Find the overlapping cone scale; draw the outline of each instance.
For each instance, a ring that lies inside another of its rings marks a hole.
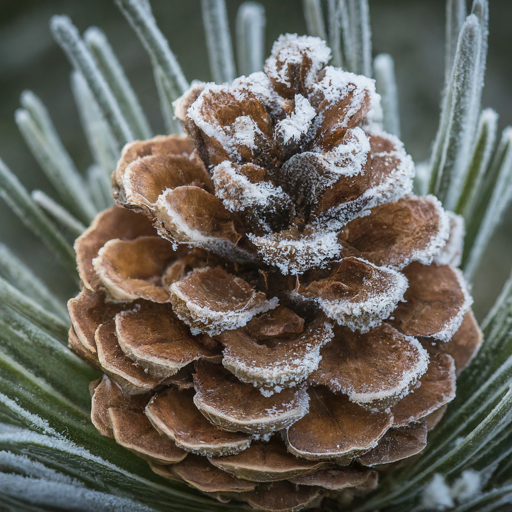
[[[78,355],[104,372],[102,380],[92,384],[92,420],[99,432],[147,460],[157,474],[191,486],[222,501],[241,500],[261,510],[290,511],[319,505],[325,496],[346,501],[377,486],[378,471],[421,453],[432,430],[455,395],[457,377],[478,350],[482,337],[470,308],[472,301],[458,265],[464,234],[462,218],[444,210],[436,198],[411,195],[414,167],[401,142],[382,130],[380,107],[373,80],[329,66],[330,50],[319,38],[284,35],[277,40],[263,71],[220,85],[196,82],[173,106],[187,134],[163,136],[127,144],[111,180],[116,205],[100,214],[74,244],[83,290],[68,303],[72,322],[68,344]]]

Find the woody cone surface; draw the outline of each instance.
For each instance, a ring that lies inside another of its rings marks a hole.
[[[264,70],[223,85],[196,83],[173,106],[188,135],[161,136],[127,144],[111,180],[117,205],[101,213],[75,244],[83,291],[68,303],[71,318],[70,347],[105,373],[103,379],[92,384],[92,421],[101,433],[148,460],[155,473],[190,485],[221,500],[240,500],[262,510],[281,511],[317,507],[326,496],[343,502],[376,488],[379,471],[392,468],[423,450],[427,436],[455,395],[455,376],[470,362],[482,339],[470,308],[472,301],[457,265],[464,233],[460,218],[444,210],[436,198],[411,196],[414,167],[401,142],[381,129],[379,99],[372,80],[327,65],[331,52],[321,39],[284,34],[276,42]]]

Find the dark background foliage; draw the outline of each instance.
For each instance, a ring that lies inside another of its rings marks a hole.
[[[12,119],[20,93],[25,89],[31,89],[42,98],[48,107],[64,143],[82,171],[92,162],[83,137],[69,86],[70,66],[57,45],[53,42],[48,27],[49,16],[58,13],[68,14],[81,31],[92,25],[98,25],[106,32],[146,110],[155,132],[164,131],[148,57],[112,0],[0,0],[0,156],[30,190],[38,188],[52,194],[51,187],[28,150]],[[402,137],[408,150],[418,163],[428,157],[431,142],[436,132],[443,79],[445,0],[370,0],[374,55],[383,52],[390,53],[395,59],[401,107]],[[200,10],[200,0],[153,0],[152,5],[160,27],[167,37],[188,79],[209,80],[208,62]],[[512,2],[508,0],[490,0],[490,33],[488,66],[483,102],[483,107],[493,107],[500,115],[500,128],[512,123],[512,62],[509,57],[512,46]],[[58,281],[57,289],[63,297],[71,293],[72,285],[61,278],[60,269],[46,250],[1,202],[0,207],[0,241],[7,244],[51,285],[53,281]],[[509,211],[503,223],[494,237],[474,284],[477,314],[481,318],[499,291],[512,266],[512,212]],[[260,0],[267,10],[267,54],[279,34],[285,32],[306,33],[301,0]],[[242,0],[226,0],[233,35],[236,12]]]

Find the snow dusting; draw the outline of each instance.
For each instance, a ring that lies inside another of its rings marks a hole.
[[[306,87],[310,87],[319,72],[331,58],[331,51],[323,40],[317,37],[303,36],[299,36],[296,34],[284,34],[279,37],[274,44],[272,49],[271,56],[267,59],[265,69],[269,76],[278,83],[288,87],[292,86],[289,73],[289,66],[297,66],[302,64],[306,60],[311,61],[311,66],[305,77],[305,83]]]
[[[287,343],[287,352],[278,359],[270,353],[267,361],[263,362],[259,359],[253,359],[249,356],[241,357],[237,354],[230,351],[229,347],[224,350],[223,365],[242,381],[253,385],[258,388],[263,396],[269,397],[276,393],[280,393],[283,389],[295,387],[305,381],[311,372],[317,369],[321,360],[320,349],[333,338],[334,334],[331,324],[325,322],[314,331],[307,330],[299,339]],[[310,341],[315,338],[314,342]]]
[[[270,408],[264,408],[259,411],[257,415],[244,416],[241,409],[237,407],[227,407],[224,403],[219,407],[209,403],[204,399],[202,393],[199,392],[194,395],[194,403],[202,413],[208,417],[211,422],[225,429],[228,424],[238,431],[258,435],[270,434],[274,431],[286,428],[300,419],[309,411],[309,395],[305,389],[298,389],[295,393],[292,399],[287,402],[283,402]]]
[[[462,472],[461,476],[455,481],[451,487],[451,496],[458,502],[462,503],[471,499],[480,494],[483,484],[481,475],[476,471],[470,469]]]
[[[413,185],[414,171],[414,164],[412,159],[405,151],[402,142],[395,136],[382,132],[371,131],[371,134],[383,136],[393,142],[395,149],[388,153],[372,153],[371,158],[378,156],[387,159],[396,158],[397,164],[380,183],[364,191],[364,193],[354,200],[342,203],[322,214],[315,223],[323,226],[328,219],[330,229],[339,229],[358,216],[366,215],[368,211],[383,204],[397,200],[411,193]]]
[[[292,142],[297,143],[306,135],[310,127],[311,121],[316,117],[316,112],[309,102],[304,96],[297,94],[295,97],[295,108],[291,115],[278,122],[275,128],[275,138],[284,144],[285,146]]]
[[[423,491],[421,503],[419,509],[422,510],[445,510],[454,506],[454,504],[449,487],[444,478],[441,474],[435,474],[432,480],[425,487]]]
[[[352,330],[364,333],[381,324],[383,320],[387,319],[395,309],[398,303],[403,300],[404,294],[408,287],[408,282],[403,274],[387,267],[378,267],[360,258],[356,258],[378,270],[379,279],[387,280],[387,286],[386,290],[375,291],[362,298],[358,296],[348,299],[328,300],[320,298],[304,299],[316,302],[328,317],[337,321],[338,325],[344,325]],[[369,283],[364,283],[367,290]]]
[[[455,267],[461,266],[460,265],[462,257],[465,232],[465,225],[463,217],[447,210],[446,215],[449,220],[449,233],[445,245],[438,252],[434,259],[435,263],[439,265],[451,265]]]
[[[276,308],[279,304],[279,300],[275,297],[269,300],[261,301],[256,300],[255,294],[242,306],[235,307],[229,311],[225,311],[224,308],[217,310],[213,309],[206,304],[190,298],[184,290],[182,281],[177,281],[170,286],[171,298],[176,316],[185,323],[190,326],[192,335],[197,335],[203,333],[213,336],[227,330],[233,330],[244,326],[256,315]],[[203,271],[209,270],[206,267]],[[201,272],[201,270],[196,270],[196,272]]]
[[[271,200],[282,201],[289,201],[288,197],[281,188],[267,181],[262,181],[258,183],[252,183],[248,178],[238,171],[238,165],[226,160],[214,168],[212,177],[215,187],[215,194],[222,200],[225,207],[230,211],[244,211],[248,208],[257,207],[264,207],[268,205]]]
[[[279,232],[263,236],[249,234],[248,237],[257,249],[258,253],[265,263],[277,267],[284,276],[290,274],[295,275],[301,274],[311,268],[321,268],[340,254],[342,248],[337,239],[337,233],[332,231],[321,231],[303,235],[297,238],[288,237]]]

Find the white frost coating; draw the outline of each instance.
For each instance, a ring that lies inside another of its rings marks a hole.
[[[417,360],[414,367],[397,377],[393,387],[379,391],[357,393],[349,389],[339,387],[341,392],[348,395],[351,401],[360,404],[368,404],[372,402],[396,397],[402,399],[408,394],[413,384],[417,382],[419,378],[426,373],[430,359],[427,351],[421,345],[417,339],[409,336],[405,336],[410,345],[417,352]]]
[[[442,206],[441,202],[433,195],[429,195],[422,199],[429,202],[434,206],[439,219],[439,224],[438,231],[432,235],[432,237],[429,243],[425,249],[416,251],[414,253],[408,262],[404,264],[402,268],[404,267],[413,261],[417,261],[425,265],[430,265],[435,255],[438,254],[442,247],[445,246],[450,234],[450,212],[446,212]]]
[[[360,258],[355,258],[373,267],[378,270],[379,274],[383,272],[388,281],[388,286],[386,291],[377,293],[363,301],[356,296],[354,303],[351,299],[345,300],[327,300],[320,298],[308,299],[317,303],[319,306],[329,318],[336,320],[339,325],[343,325],[354,331],[365,333],[371,329],[381,324],[383,320],[387,319],[397,306],[398,302],[403,301],[404,294],[408,287],[408,281],[404,275],[392,269],[385,267],[379,267]]]
[[[321,268],[340,254],[342,248],[337,239],[337,232],[323,231],[301,236],[298,240],[280,238],[280,233],[261,236],[250,234],[246,235],[256,247],[259,255],[266,264],[277,267],[283,275],[296,275],[301,274],[311,268]]]
[[[372,188],[366,190],[363,194],[353,201],[346,202],[332,208],[320,216],[314,223],[319,226],[325,226],[326,218],[329,223],[329,229],[338,230],[352,220],[363,215],[367,215],[366,212],[376,207],[389,202],[396,201],[411,193],[413,185],[414,171],[414,163],[411,157],[406,153],[402,142],[396,137],[387,133],[378,131],[372,128],[371,135],[378,135],[390,139],[395,146],[395,150],[388,153],[374,153],[373,156],[382,156],[388,158],[396,157],[399,163],[381,183]]]
[[[242,174],[237,172],[237,165],[227,160],[214,167],[212,178],[215,186],[215,195],[221,199],[225,207],[230,211],[243,211],[249,208],[257,206],[262,207],[268,206],[271,199],[276,200],[289,201],[288,197],[280,186],[276,186],[269,182],[251,183],[248,178]]]
[[[357,127],[348,131],[341,144],[340,142],[332,151],[325,153],[320,150],[315,148],[312,152],[318,152],[325,160],[326,166],[332,174],[331,182],[323,184],[323,188],[327,188],[334,183],[342,176],[352,177],[361,174],[366,163],[371,148],[368,138],[365,133],[361,128]]]
[[[0,393],[0,403],[7,407],[12,412],[17,416],[23,419],[26,425],[28,425],[35,430],[50,435],[58,437],[61,435],[50,426],[48,421],[35,414],[29,412],[13,400],[2,393]]]
[[[481,476],[477,471],[471,470],[464,470],[460,478],[459,478],[452,484],[450,493],[451,493],[452,498],[461,503],[469,500],[480,494],[483,484]]]
[[[212,95],[215,95],[232,97],[234,105],[242,103],[244,100],[251,99],[250,90],[249,88],[244,89],[239,86],[217,85],[209,82],[205,87],[195,102],[189,108],[186,115],[209,137],[215,139],[228,153],[231,159],[235,161],[240,161],[240,155],[238,150],[238,146],[242,145],[254,150],[256,146],[256,137],[264,138],[265,137],[256,123],[251,117],[244,115],[237,117],[232,125],[222,126],[213,115],[205,116],[204,111],[206,98]],[[221,104],[226,104],[224,100]]]
[[[422,494],[422,499],[418,510],[444,510],[453,507],[454,503],[450,493],[450,489],[444,478],[441,474],[435,474],[432,480],[425,487]]]
[[[374,115],[377,115],[380,107],[380,97],[375,90],[375,81],[367,77],[344,71],[340,68],[336,68],[328,65],[323,71],[324,75],[320,81],[313,84],[310,99],[313,103],[313,98],[326,101],[329,106],[344,100],[350,94],[354,94],[348,106],[348,108],[344,113],[344,117],[339,119],[336,126],[342,128],[346,127],[348,122],[362,107],[367,96],[369,97],[370,109],[374,108]],[[320,113],[316,122],[318,124],[324,119],[321,113]]]
[[[168,437],[173,440],[178,447],[194,454],[209,457],[235,455],[249,448],[252,440],[250,437],[243,436],[239,439],[219,441],[219,439],[215,439],[207,443],[199,438],[183,436],[183,430],[171,428],[163,422],[157,415],[153,415],[150,408],[153,398],[145,408],[145,414],[155,429],[162,435]]]
[[[237,144],[246,146],[251,149],[256,149],[256,140],[255,142],[256,135],[263,135],[256,123],[250,116],[241,116],[236,118],[235,122],[231,125],[230,130],[226,129],[230,136]]]
[[[192,228],[180,214],[177,210],[173,209],[171,205],[167,199],[167,195],[171,195],[174,189],[166,189],[159,197],[155,204],[156,216],[155,228],[160,236],[172,242],[175,251],[178,244],[184,243],[191,246],[205,249],[224,256],[231,260],[240,261],[246,261],[251,259],[250,255],[239,250],[234,243],[228,239],[205,235],[197,229]]]
[[[53,435],[43,435],[30,431],[20,429],[16,431],[5,433],[0,433],[0,443],[14,444],[24,448],[30,444],[38,445],[65,454],[72,455],[81,459],[85,467],[92,463],[108,473],[121,475],[132,481],[134,485],[150,486],[162,494],[171,496],[167,487],[163,485],[155,484],[148,480],[121,468],[105,460],[98,456],[92,454],[84,448],[77,445],[57,432]],[[23,417],[38,417],[26,411],[25,411]]]
[[[295,353],[291,351],[285,358],[279,360],[271,359],[264,366],[258,360],[251,360],[247,357],[243,360],[230,353],[229,349],[225,349],[222,364],[241,381],[252,385],[258,388],[263,396],[269,397],[276,393],[280,393],[283,389],[295,387],[305,381],[310,374],[317,369],[322,357],[319,352],[323,346],[332,340],[334,336],[332,325],[326,322],[322,326],[323,332],[313,333],[307,332],[294,342]],[[320,340],[313,344],[306,340],[313,335],[322,336]]]
[[[188,302],[187,307],[191,313],[204,322],[209,324],[201,328],[191,326],[190,331],[194,335],[205,333],[211,336],[217,335],[226,330],[233,330],[244,326],[256,315],[276,308],[279,304],[278,298],[274,297],[261,306],[256,308],[249,308],[237,311],[220,312]],[[187,323],[188,319],[180,314],[176,313],[180,320]],[[171,284],[171,293],[179,294],[173,288],[177,283]]]
[[[256,441],[261,441],[267,443],[269,442],[272,437],[273,434],[271,433],[267,433],[265,434],[254,434],[252,435],[252,439]]]
[[[55,482],[44,479],[30,478],[19,475],[5,473],[0,475],[0,491],[2,495],[21,499],[25,502],[38,506],[50,507],[55,510],[78,510],[86,512],[101,510],[114,510],[126,512],[150,512],[154,510],[132,500],[85,488],[74,483]]]
[[[273,89],[269,77],[263,72],[256,72],[246,77],[242,76],[236,79],[232,84],[232,90],[236,91],[241,94],[248,92],[250,92],[258,97],[270,111],[274,115],[280,115],[283,111],[283,109],[286,104],[286,100],[276,93]]]
[[[15,472],[23,472],[27,476],[40,479],[44,479],[51,482],[69,484],[79,487],[84,487],[83,483],[75,479],[54,470],[37,461],[34,461],[25,455],[18,455],[5,451],[0,451],[0,459],[2,467],[2,474],[10,471]],[[12,432],[21,431],[15,428]]]
[[[207,83],[197,80],[193,80],[189,88],[185,93],[172,103],[175,115],[178,119],[182,121],[186,121],[187,115],[186,107],[188,107],[189,99],[191,95],[200,90],[203,90]]]
[[[450,268],[455,274],[464,296],[464,301],[461,307],[455,316],[447,324],[442,331],[429,336],[444,342],[448,342],[459,328],[461,325],[465,315],[469,310],[473,303],[473,299],[468,290],[468,288],[462,272],[456,268]]]
[[[292,86],[291,82],[287,73],[289,65],[300,65],[306,56],[311,60],[311,67],[305,77],[305,86],[310,87],[319,72],[331,58],[331,51],[323,40],[317,37],[303,36],[299,36],[296,34],[282,34],[274,43],[272,48],[271,55],[266,61],[265,70],[275,81],[288,87]],[[285,62],[287,65],[279,67],[278,62]]]
[[[235,310],[225,311],[217,311],[207,307],[203,304],[199,304],[189,298],[181,289],[182,284],[180,280],[170,285],[171,300],[174,306],[176,299],[188,312],[189,316],[182,314],[181,307],[177,308],[173,308],[176,315],[181,320],[190,326],[191,334],[196,335],[201,333],[205,333],[211,336],[217,335],[226,330],[233,330],[244,326],[256,315],[276,308],[279,304],[279,300],[275,297],[269,300],[264,301],[261,305],[254,305],[254,296],[241,308]],[[209,270],[209,266],[200,270],[196,269],[195,272],[201,272]],[[201,328],[196,325],[191,325],[191,317],[194,322],[201,324]]]
[[[301,139],[308,132],[311,122],[316,117],[316,111],[305,97],[299,94],[295,94],[295,108],[291,115],[278,122],[275,128],[275,138],[281,141],[284,145],[288,145],[290,143],[298,143]]]
[[[274,431],[286,428],[297,421],[308,413],[309,409],[309,396],[305,389],[299,389],[288,403],[284,402],[271,408],[263,409],[260,411],[258,416],[254,415],[246,418],[240,418],[241,410],[235,407],[230,411],[223,411],[210,405],[203,400],[202,393],[198,392],[195,394],[193,399],[196,406],[210,421],[225,430],[239,431],[256,435],[262,435],[269,434]]]
[[[452,212],[448,211],[446,213],[449,219],[449,234],[448,239],[445,245],[435,257],[434,262],[439,265],[451,265],[455,267],[460,266],[462,256],[465,233],[465,225],[463,217]]]

